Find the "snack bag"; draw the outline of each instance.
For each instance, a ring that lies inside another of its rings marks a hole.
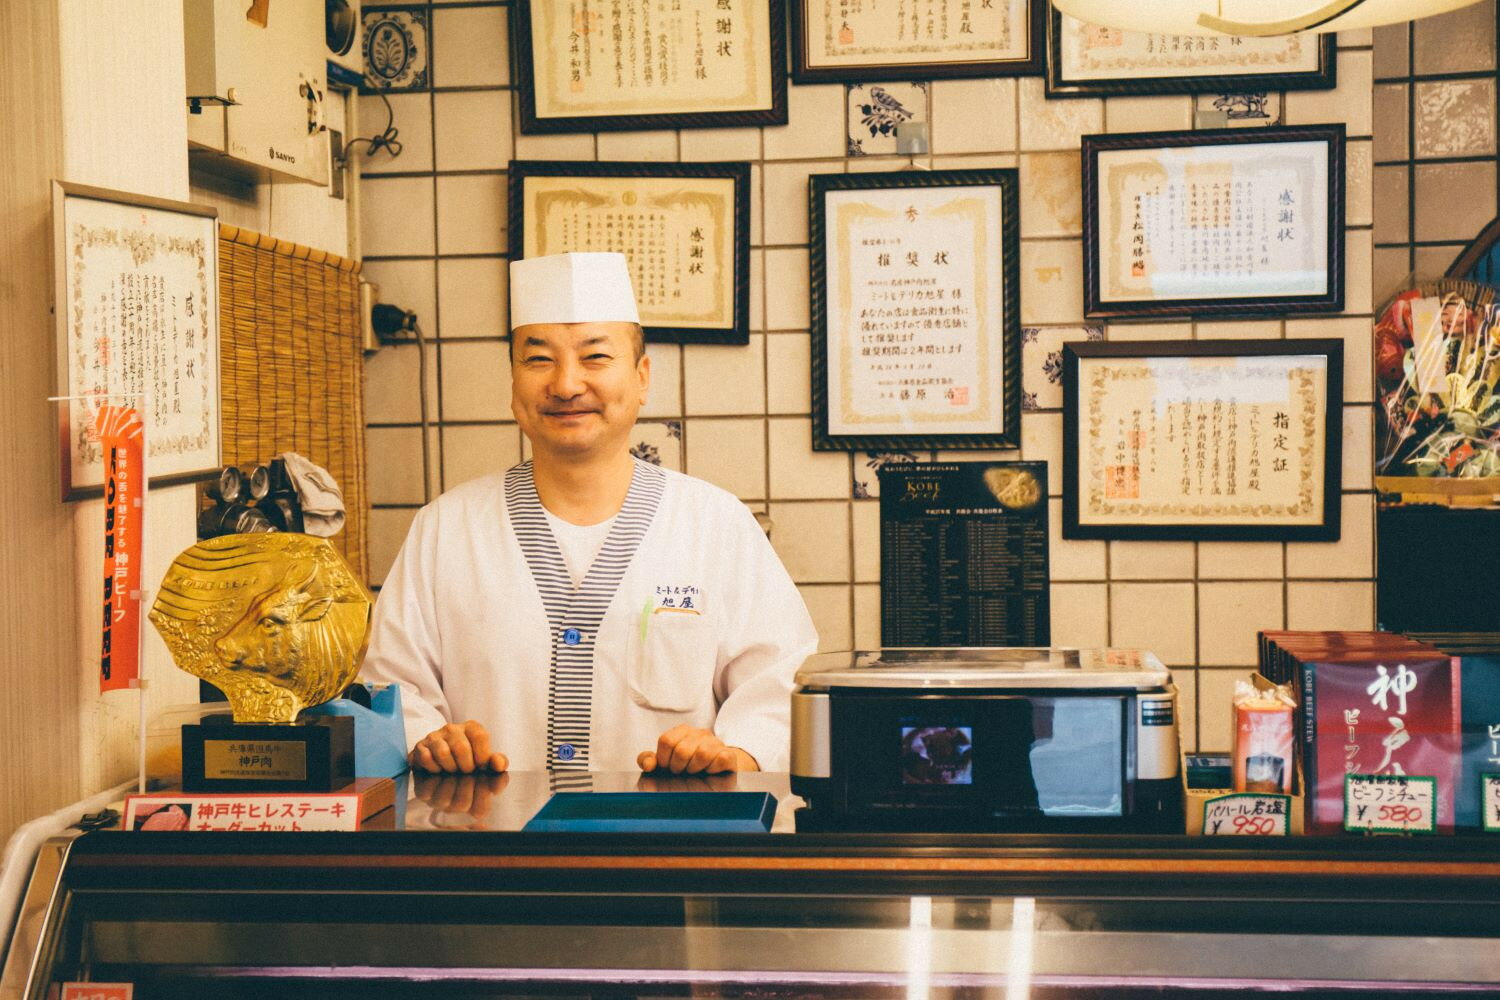
[[[1236,683],[1232,702],[1234,715],[1234,745],[1232,755],[1232,776],[1234,791],[1289,794],[1292,786],[1294,725],[1293,718],[1295,698],[1289,686],[1284,684],[1261,690],[1245,680]]]

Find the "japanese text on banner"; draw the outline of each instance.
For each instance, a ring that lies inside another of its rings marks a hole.
[[[140,560],[143,549],[144,509],[144,427],[135,408],[107,405],[100,408],[96,422],[105,474],[104,571],[100,673],[100,692],[129,687],[139,677],[140,589]]]

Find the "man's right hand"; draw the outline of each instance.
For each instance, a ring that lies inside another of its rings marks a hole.
[[[508,768],[508,758],[503,754],[492,750],[489,736],[484,726],[472,720],[462,723],[450,723],[428,734],[415,745],[407,757],[411,767],[432,773],[469,773],[479,770],[502,772]]]

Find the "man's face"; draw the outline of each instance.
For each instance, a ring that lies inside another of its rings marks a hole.
[[[649,386],[649,358],[635,356],[635,324],[621,322],[563,324],[536,324],[519,327],[512,332],[512,408],[517,420],[538,454],[567,459],[593,458],[624,449]]]

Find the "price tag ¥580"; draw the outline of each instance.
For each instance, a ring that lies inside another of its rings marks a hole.
[[[1436,778],[1420,776],[1349,774],[1345,778],[1344,801],[1344,826],[1347,831],[1368,832],[1436,833]]]
[[[1483,774],[1481,778],[1481,807],[1483,819],[1482,827],[1484,831],[1500,833],[1500,774]]]
[[[1221,836],[1287,835],[1289,827],[1290,796],[1278,794],[1237,793],[1211,798],[1204,803],[1202,831],[1204,835]]]

